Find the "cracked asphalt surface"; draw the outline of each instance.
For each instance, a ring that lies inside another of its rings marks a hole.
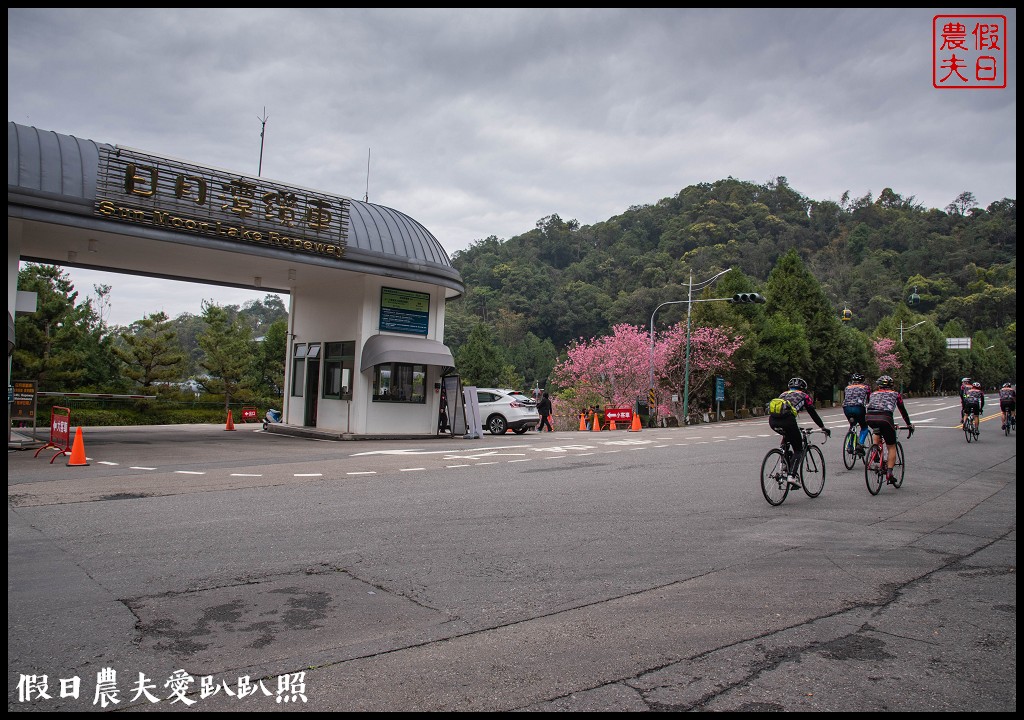
[[[27,451],[8,451],[9,711],[505,711],[1014,711],[1016,707],[1016,440],[984,421],[980,443],[967,445],[948,401],[936,398],[909,401],[908,408],[920,431],[904,443],[909,465],[904,486],[869,496],[861,467],[845,471],[838,450],[846,424],[838,410],[821,413],[835,435],[823,448],[828,468],[825,490],[814,500],[797,491],[777,508],[761,498],[757,475],[762,455],[778,441],[763,419],[642,432],[576,432],[398,441],[323,442],[212,426],[85,429],[89,466],[68,467]],[[97,697],[97,674],[109,667],[118,673],[102,703]],[[61,697],[61,680],[80,677],[79,697]],[[191,679],[177,695],[171,677],[181,670]],[[138,688],[140,672],[148,683],[149,697]]]

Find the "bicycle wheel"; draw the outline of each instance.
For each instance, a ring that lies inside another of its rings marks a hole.
[[[768,503],[774,506],[780,505],[787,497],[789,490],[789,485],[787,480],[788,468],[783,451],[776,448],[769,451],[762,462],[761,471],[761,486],[763,494]]]
[[[972,426],[974,441],[977,442],[979,441],[980,433],[980,415],[973,420]]]
[[[852,470],[856,462],[857,452],[857,433],[851,428],[848,432],[843,442],[843,461],[847,470]]]
[[[893,480],[892,485],[896,488],[900,488],[904,478],[905,468],[905,464],[903,448],[901,443],[897,441],[896,448],[896,462],[893,471]]]
[[[865,478],[867,489],[871,495],[877,495],[881,488],[885,475],[885,467],[881,447],[874,443],[868,450],[867,462],[865,465]]]
[[[1007,437],[1010,435],[1011,425],[1010,419],[1008,415],[1004,424],[1004,432]]]
[[[966,439],[968,443],[972,442],[974,438],[973,427],[973,415],[968,415],[964,422],[963,427]]]
[[[819,496],[824,486],[826,474],[825,458],[820,448],[814,445],[809,445],[805,453],[801,468],[801,483],[805,492],[809,497],[814,498]]]

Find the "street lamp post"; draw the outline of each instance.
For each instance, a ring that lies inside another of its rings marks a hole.
[[[694,301],[692,297],[694,289],[702,290],[723,275],[731,270],[731,267],[718,273],[707,280],[694,284],[691,270],[689,275],[688,290],[688,300],[670,301],[658,305],[652,314],[650,324],[650,364],[649,391],[652,398],[654,393],[654,319],[657,312],[660,308],[666,305],[687,303],[687,319],[685,357],[684,388],[684,405],[683,410],[684,424],[688,417],[690,334],[691,310],[693,302],[703,302],[700,300]],[[732,298],[715,298],[703,301],[718,300],[725,300],[732,301]]]
[[[903,322],[901,318],[900,325],[900,342],[902,346],[904,338],[904,330],[908,331],[927,322],[926,320],[920,321],[908,327],[904,328]],[[901,380],[900,392],[902,393],[904,388]]]
[[[902,345],[903,341],[904,330],[908,331],[914,328],[927,322],[925,319],[908,327],[904,328],[902,319],[900,322],[900,342]]]

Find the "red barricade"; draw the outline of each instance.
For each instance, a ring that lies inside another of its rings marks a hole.
[[[38,457],[39,453],[48,448],[56,448],[60,451],[51,458],[51,465],[56,458],[66,454],[70,454],[72,449],[70,443],[70,408],[54,406],[51,411],[50,436],[49,442],[37,450],[34,457]]]

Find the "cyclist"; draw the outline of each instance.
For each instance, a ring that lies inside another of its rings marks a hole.
[[[966,400],[968,391],[973,387],[972,381],[970,377],[962,377],[959,392],[961,403],[961,426],[966,418]]]
[[[985,399],[981,383],[976,380],[965,392],[963,398],[964,415],[973,414],[975,417],[976,428],[979,427],[980,420],[982,415]]]
[[[805,410],[827,437],[831,437],[831,431],[825,427],[813,404],[813,399],[807,392],[808,385],[802,378],[794,377],[788,381],[788,389],[778,396],[782,403],[771,402],[770,406],[781,406],[777,412],[769,412],[769,427],[784,437],[786,445],[786,458],[790,474],[787,479],[791,486],[800,487],[796,470],[801,464],[803,448],[803,439],[797,421],[797,416],[801,410]]]
[[[1005,430],[1008,423],[1015,426],[1015,419],[1013,413],[1015,413],[1015,407],[1016,393],[1011,383],[1007,382],[1002,385],[999,395],[1000,407],[1003,423],[1001,429]]]
[[[904,404],[901,393],[895,390],[893,378],[888,375],[883,375],[876,380],[876,389],[872,392],[866,407],[867,423],[874,431],[874,444],[880,444],[880,437],[892,450],[888,453],[886,478],[888,483],[893,483],[893,470],[897,456],[895,449],[897,440],[894,419],[894,413],[898,408],[909,430],[908,437],[913,434],[914,429]]]
[[[858,373],[853,373],[850,378],[850,383],[844,390],[843,410],[848,420],[857,422],[861,430],[859,441],[861,445],[866,444],[868,430],[865,407],[871,392],[870,386],[865,383],[865,375]]]

